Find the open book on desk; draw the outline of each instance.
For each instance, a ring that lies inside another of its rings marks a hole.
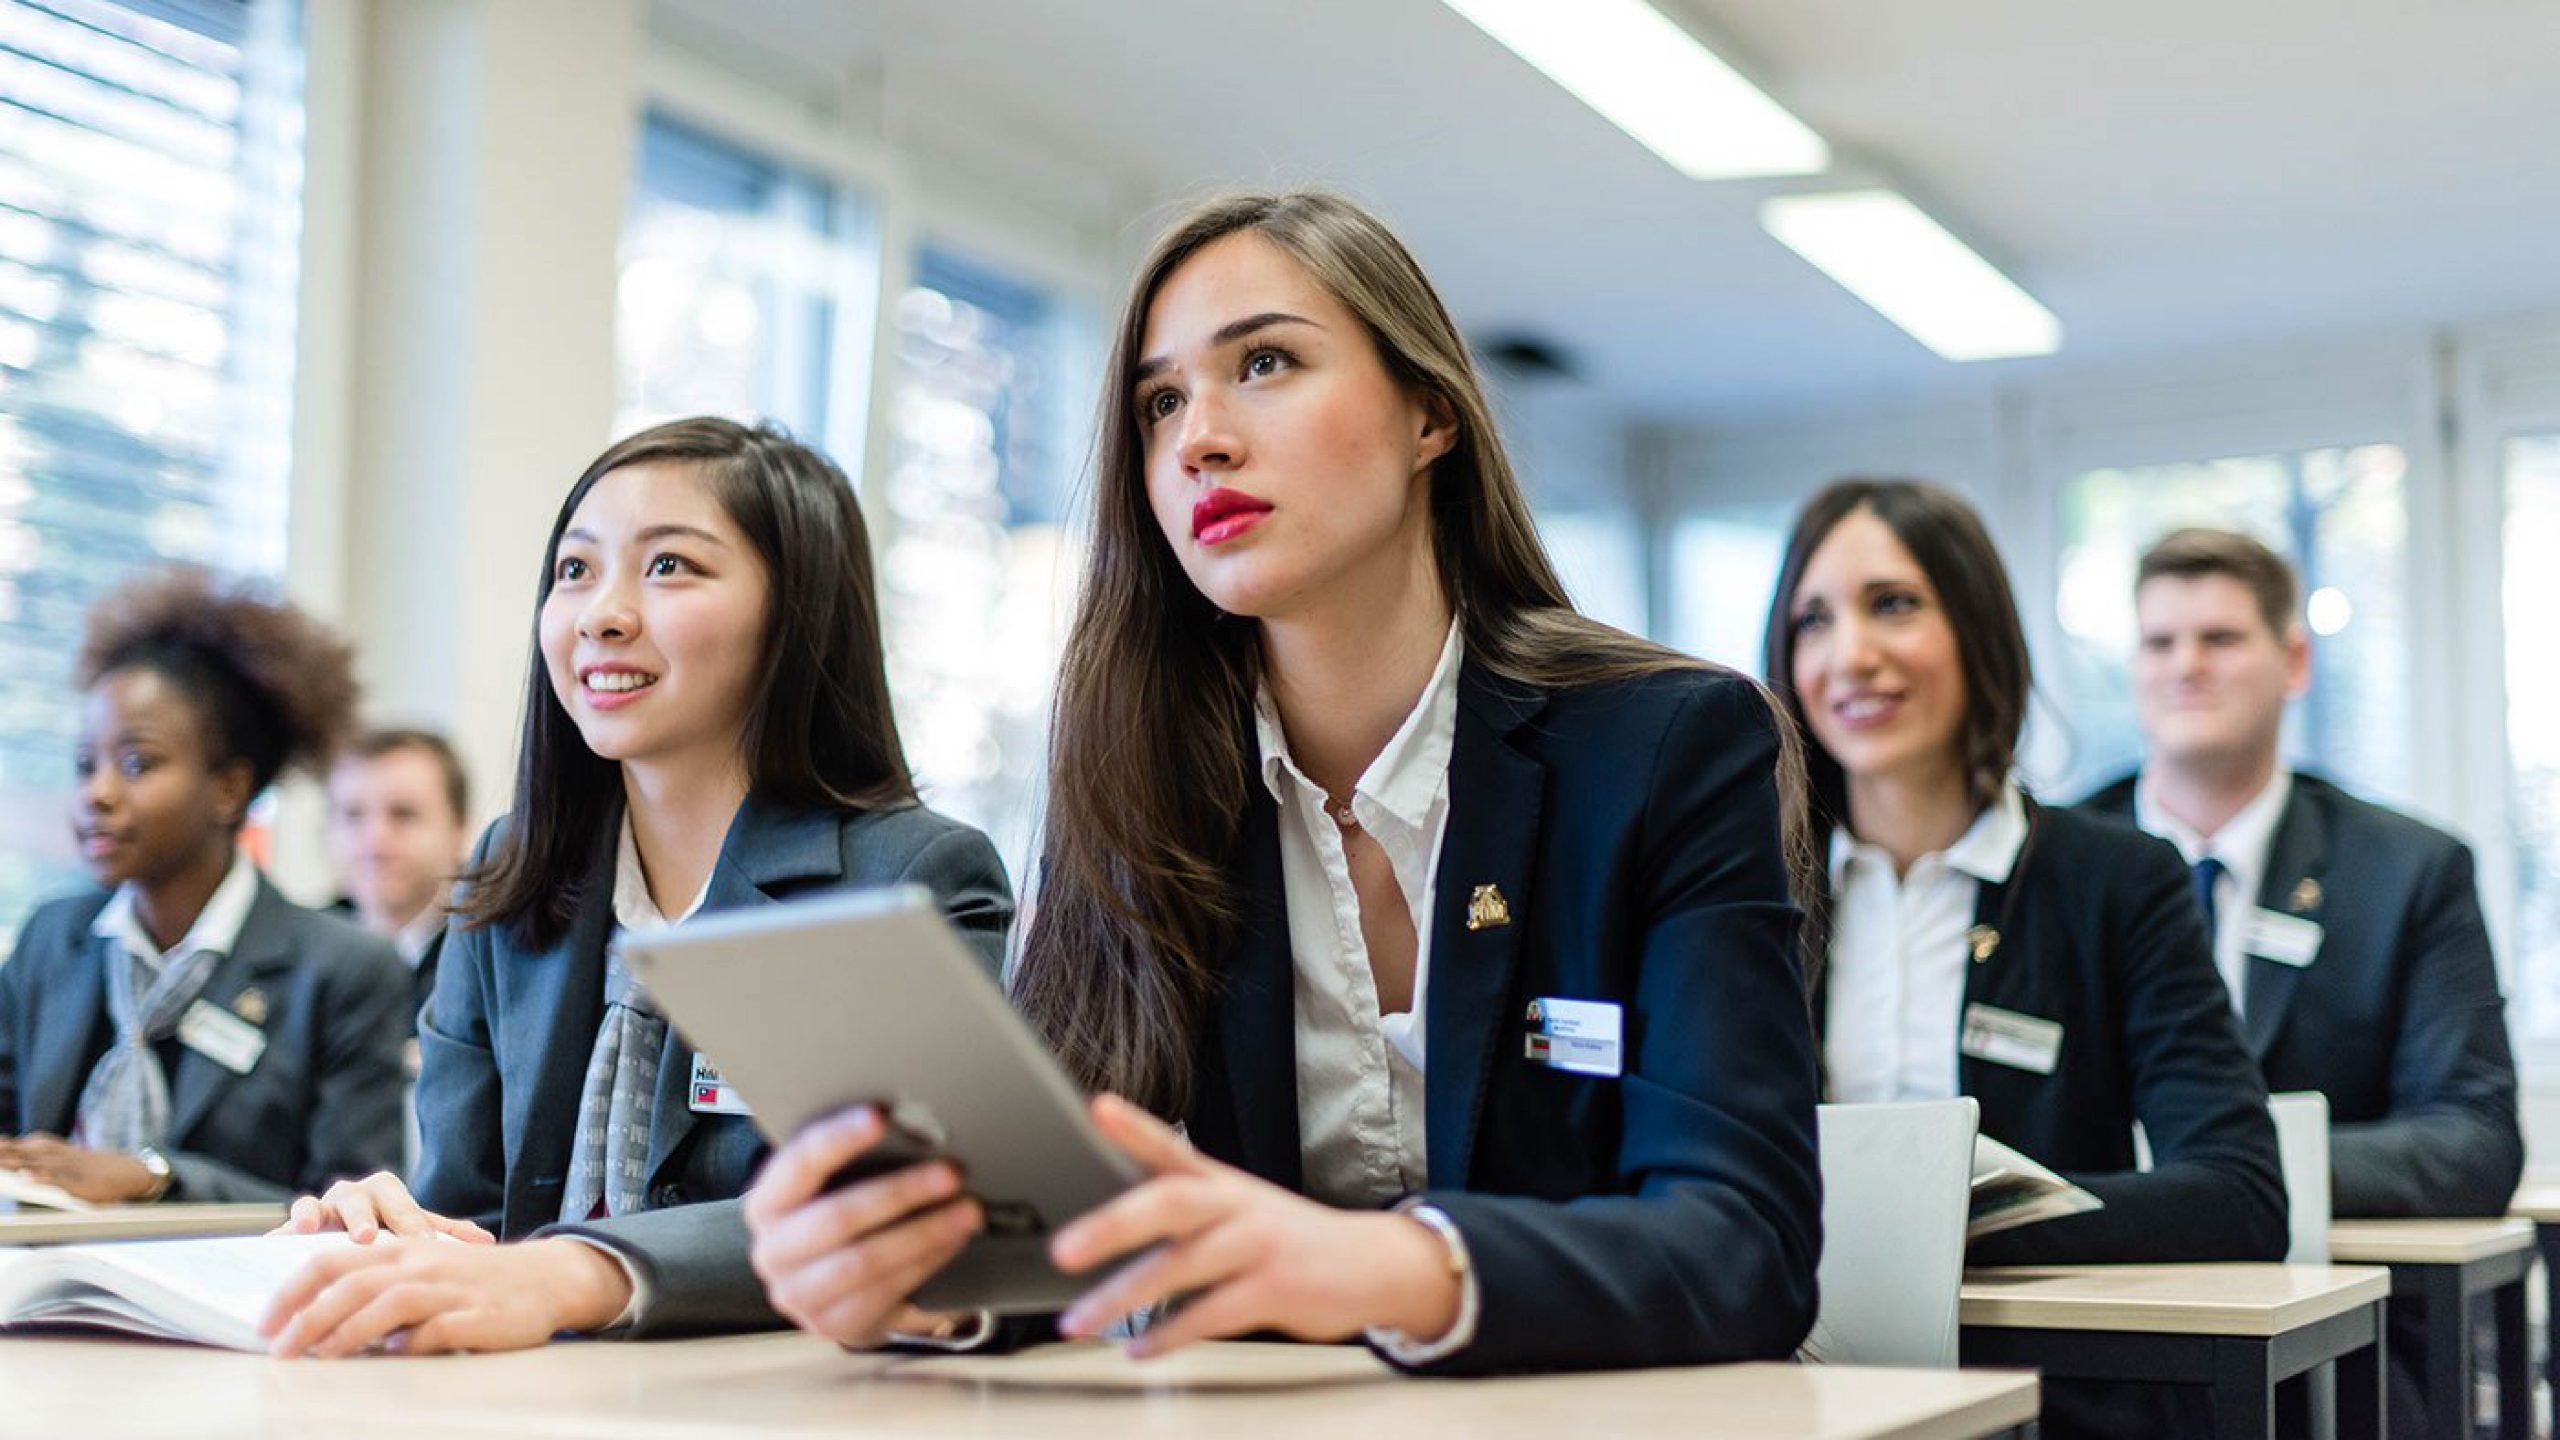
[[[260,1236],[0,1249],[0,1329],[22,1326],[80,1326],[255,1352],[267,1348],[255,1329],[277,1291],[313,1256],[353,1244],[342,1232],[308,1235]]]
[[[1973,1154],[1969,1211],[1966,1235],[1968,1241],[2033,1223],[2103,1208],[2101,1199],[2020,1152],[1988,1136],[1977,1134]]]

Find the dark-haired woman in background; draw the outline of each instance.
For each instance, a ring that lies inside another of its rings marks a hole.
[[[1831,888],[1814,930],[1827,955],[1817,1007],[1830,1100],[1978,1099],[1983,1132],[2062,1172],[2103,1200],[2103,1209],[2000,1233],[1971,1247],[1976,1264],[2280,1259],[2287,1245],[2285,1198],[2265,1090],[2240,1039],[2177,853],[2128,827],[2033,802],[2010,774],[2031,688],[2028,653],[2003,564],[1976,514],[1951,491],[1911,481],[1846,481],[1808,501],[1789,540],[1765,637],[1766,673],[1809,736],[1810,805],[1831,866]],[[2049,1386],[2048,1432],[2069,1435],[2103,1411]],[[2132,1132],[2143,1124],[2157,1164],[2136,1174]]]
[[[561,1332],[651,1333],[777,1323],[755,1285],[735,1204],[765,1152],[750,1119],[692,1084],[698,1062],[609,950],[613,934],[839,887],[921,883],[994,972],[1013,907],[1002,867],[986,837],[918,804],[890,707],[866,529],[848,481],[826,457],[774,431],[697,418],[644,430],[605,451],[568,492],[544,555],[515,801],[468,871],[420,1035],[422,1160],[414,1196],[387,1173],[296,1202],[291,1229],[345,1228],[361,1240],[394,1239],[317,1261],[280,1295],[266,1322],[277,1354],[346,1355],[386,1341],[411,1353],[522,1348]],[[442,1244],[434,1236],[514,1240],[558,1228],[523,1245]]]
[[[1145,1353],[1268,1328],[1319,1341],[1364,1337],[1395,1363],[1444,1373],[1685,1363],[1788,1355],[1808,1330],[1820,1236],[1814,1069],[1783,818],[1795,741],[1759,687],[1576,615],[1547,562],[1461,337],[1414,259],[1378,221],[1343,199],[1305,193],[1210,202],[1159,242],[1123,311],[1103,409],[1097,531],[1057,702],[1042,887],[1012,991],[1095,1103],[1096,1123],[1157,1176],[1058,1233],[1052,1255],[1097,1282],[1060,1324],[1088,1336],[1178,1294],[1191,1298],[1136,1342]],[[860,1114],[814,1127],[776,1156],[747,1202],[758,1268],[783,1312],[842,1343],[873,1344],[924,1328],[905,1298],[956,1250],[932,1165],[821,1194],[824,1178],[878,1138],[878,1118]]]
[[[357,691],[346,645],[299,611],[186,569],[129,583],[92,611],[77,672],[85,695],[74,762],[79,785],[72,825],[100,891],[48,903],[27,921],[0,985],[0,1164],[97,1203],[268,1201],[397,1162],[401,1145],[401,1061],[408,979],[390,947],[343,920],[291,905],[266,882],[238,842],[250,805],[289,765],[324,766],[351,718]]]

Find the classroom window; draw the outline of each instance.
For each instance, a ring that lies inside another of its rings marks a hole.
[[[1619,511],[1586,509],[1543,512],[1536,520],[1551,561],[1576,608],[1585,615],[1632,634],[1645,634],[1647,618],[1642,529],[1632,515]]]
[[[2512,769],[2510,808],[2516,890],[2512,943],[2518,1030],[2532,1035],[2560,1031],[2560,668],[2555,668],[2547,618],[2560,606],[2560,574],[2554,574],[2554,556],[2560,556],[2560,434],[2514,440],[2507,448],[2503,558],[2508,753]]]
[[[2083,473],[2063,487],[2056,605],[2061,644],[2038,660],[2039,679],[2061,724],[2063,759],[2054,794],[2072,798],[2138,765],[2143,749],[2129,685],[2136,630],[2133,592],[2139,556],[2159,536],[2182,526],[2212,526],[2248,532],[2291,560],[2300,577],[2313,650],[2311,687],[2287,712],[2283,743],[2289,762],[2324,773],[2351,789],[2390,803],[2407,803],[2410,755],[2406,457],[2397,445],[2372,444]]]
[[[868,337],[838,335],[846,300],[870,296],[878,281],[866,209],[826,181],[654,113],[644,120],[635,190],[621,246],[617,315],[619,374],[617,435],[672,418],[702,414],[778,421],[804,440],[830,449],[851,474],[858,471],[858,415],[862,365],[838,363],[841,344],[867,345]]]
[[[889,461],[881,499],[888,513],[882,583],[890,669],[907,755],[931,804],[988,832],[1016,876],[1026,876],[1043,793],[1048,709],[1082,559],[1082,536],[1069,522],[1069,508],[1084,450],[1083,420],[1094,389],[1093,317],[1046,290],[970,256],[929,244],[919,254],[912,283],[892,307],[898,374],[888,429]]]
[[[1670,615],[1661,638],[1674,647],[1753,675],[1760,675],[1764,629],[1794,510],[1788,504],[1772,503],[1698,509],[1678,519],[1670,533]]]
[[[35,902],[80,880],[67,835],[78,706],[71,672],[86,610],[135,571],[176,559],[257,577],[280,575],[284,557],[302,154],[300,11],[276,0],[0,0],[0,935],[13,934]]]

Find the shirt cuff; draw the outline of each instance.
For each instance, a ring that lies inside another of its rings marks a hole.
[[[896,1331],[889,1333],[889,1342],[896,1345],[954,1353],[974,1351],[985,1346],[994,1338],[997,1328],[995,1316],[989,1310],[977,1310],[962,1318],[947,1332],[938,1334]]]
[[[1364,1337],[1394,1364],[1406,1368],[1421,1368],[1449,1358],[1473,1344],[1481,1308],[1480,1287],[1463,1234],[1453,1220],[1438,1207],[1410,1197],[1393,1208],[1395,1212],[1432,1229],[1446,1247],[1449,1265],[1460,1284],[1459,1313],[1445,1336],[1430,1342],[1419,1342],[1399,1330],[1382,1327],[1368,1328]]]
[[[599,1336],[613,1335],[631,1329],[648,1307],[653,1297],[652,1286],[639,1267],[617,1248],[589,1235],[569,1233],[549,1237],[568,1240],[588,1246],[609,1258],[620,1267],[630,1287],[630,1297],[619,1313],[607,1324],[587,1333]]]

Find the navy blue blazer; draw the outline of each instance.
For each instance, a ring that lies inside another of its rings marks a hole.
[[[390,945],[344,920],[293,905],[262,878],[232,951],[215,965],[200,998],[259,1026],[267,1043],[245,1075],[172,1042],[169,1200],[200,1202],[274,1201],[398,1164],[402,1149],[402,1057],[411,976]],[[71,1134],[88,1075],[113,1042],[99,940],[90,933],[111,892],[95,891],[46,903],[25,924],[12,959],[0,969],[0,1123],[11,1133]]]
[[[433,1212],[473,1219],[505,1238],[524,1237],[557,1221],[586,1069],[602,1017],[619,818],[616,814],[579,881],[584,902],[562,939],[546,950],[529,950],[508,927],[450,928],[433,997],[421,1022],[422,1068],[417,1093],[423,1150],[414,1193]],[[666,1041],[650,1138],[648,1213],[564,1228],[609,1242],[657,1282],[647,1329],[778,1324],[747,1267],[743,1228],[730,1202],[743,1191],[768,1150],[748,1117],[697,1114],[689,1106],[692,1047],[671,1028]],[[786,808],[748,797],[726,837],[703,904],[706,911],[762,904],[838,888],[919,882],[933,891],[962,937],[995,971],[1014,906],[1002,865],[985,835],[920,806],[873,812]]]
[[[1779,720],[1753,683],[1729,673],[1688,669],[1615,684],[1543,692],[1504,682],[1471,661],[1462,668],[1425,1010],[1428,1199],[1455,1221],[1471,1252],[1483,1302],[1474,1344],[1430,1369],[1437,1373],[1687,1364],[1790,1356],[1810,1328],[1821,1239],[1815,1059],[1780,827]],[[1293,986],[1275,803],[1256,781],[1232,862],[1241,927],[1202,1030],[1188,1134],[1203,1151],[1291,1189],[1301,1188]],[[1527,1005],[1547,996],[1623,1006],[1624,1075],[1604,1078],[1549,1069],[1526,1058]],[[1508,923],[1470,929],[1470,900],[1489,885],[1507,901]]]
[[[2523,1169],[2515,1070],[2499,986],[2467,847],[2431,826],[2356,798],[2313,774],[2298,774],[2271,843],[2257,905],[2319,922],[2324,932],[2312,962],[2301,968],[2254,955],[2247,960],[2243,1030],[2272,1091],[2322,1091],[2331,1105],[2332,1210],[2341,1217],[2492,1216],[2504,1213]],[[2128,775],[2083,802],[2090,809],[2130,819],[2136,780]]]
[[[1981,886],[1975,922],[1996,932],[1987,956],[1967,965],[1964,1001],[2056,1023],[2063,1033],[2050,1075],[1961,1054],[1958,1087],[1981,1103],[1981,1130],[2061,1172],[2102,1199],[2105,1208],[1988,1236],[1968,1250],[1977,1265],[2281,1259],[2288,1245],[2285,1192],[2266,1092],[2235,1028],[2181,864],[2170,846],[2112,822],[2028,802],[2029,837],[2006,884]],[[2140,1120],[2156,1162],[2148,1173],[2136,1172],[2131,1127]]]

